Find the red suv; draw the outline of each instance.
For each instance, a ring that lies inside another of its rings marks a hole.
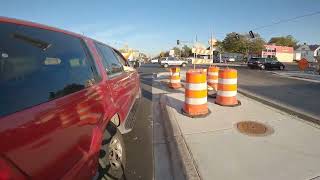
[[[139,78],[137,71],[128,66],[127,62],[117,50],[107,45],[84,36],[39,24],[12,19],[0,17],[0,179],[44,179],[48,180],[55,179],[84,179],[119,178],[123,175],[126,159],[124,146],[121,134],[127,133],[132,129],[136,110],[141,94]]]

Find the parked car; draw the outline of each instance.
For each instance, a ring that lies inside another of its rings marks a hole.
[[[149,61],[153,64],[155,64],[159,63],[159,60],[157,59],[151,59],[151,61]]]
[[[170,66],[177,66],[186,67],[188,63],[188,61],[182,60],[175,57],[166,57],[166,58],[160,61],[161,66],[165,67],[166,68]]]
[[[187,58],[185,59],[188,63],[192,63],[193,58]]]
[[[235,58],[228,58],[227,61],[230,62],[235,62]]]
[[[285,65],[277,60],[276,59],[268,58],[250,58],[247,64],[248,67],[252,69],[257,68],[262,70],[267,69],[276,69],[283,70],[285,69]]]
[[[44,179],[48,180],[61,179],[89,179],[113,176],[117,178],[122,176],[126,163],[125,147],[121,135],[128,132],[133,128],[134,117],[141,95],[139,76],[135,69],[127,66],[127,63],[119,51],[105,44],[81,35],[51,27],[30,22],[0,17],[0,128],[0,179]]]

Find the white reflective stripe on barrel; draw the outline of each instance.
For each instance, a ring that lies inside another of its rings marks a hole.
[[[229,97],[233,97],[237,95],[237,91],[222,91],[218,90],[217,94],[218,96]]]
[[[209,80],[206,80],[210,83],[218,83],[218,80],[207,79]]]
[[[201,98],[189,98],[185,97],[185,102],[186,104],[195,105],[199,105],[206,104],[207,102],[207,97]]]
[[[218,72],[208,72],[208,75],[213,76],[218,76]]]
[[[187,83],[185,87],[185,89],[194,90],[206,90],[207,88],[207,83],[196,83],[198,84],[192,83]]]
[[[179,76],[180,74],[176,72],[174,74],[173,72],[171,76]]]
[[[170,82],[173,83],[180,83],[180,79],[176,80],[172,79],[170,79]]]
[[[237,79],[223,79],[219,78],[218,81],[219,84],[237,84]]]

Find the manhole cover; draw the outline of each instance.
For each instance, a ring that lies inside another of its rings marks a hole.
[[[263,124],[258,122],[252,121],[245,121],[241,122],[238,122],[236,125],[236,126],[239,131],[240,132],[244,134],[250,135],[263,136],[270,134],[273,132],[271,128],[266,125]]]

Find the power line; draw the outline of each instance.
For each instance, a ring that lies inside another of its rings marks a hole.
[[[283,23],[289,22],[292,21],[306,17],[313,16],[319,14],[320,14],[320,11],[316,11],[318,12],[309,13],[309,14],[302,15],[287,19],[281,20],[280,20],[277,22],[276,22],[266,25],[254,28],[253,30],[252,28],[252,31],[265,28],[268,27],[276,25]]]

